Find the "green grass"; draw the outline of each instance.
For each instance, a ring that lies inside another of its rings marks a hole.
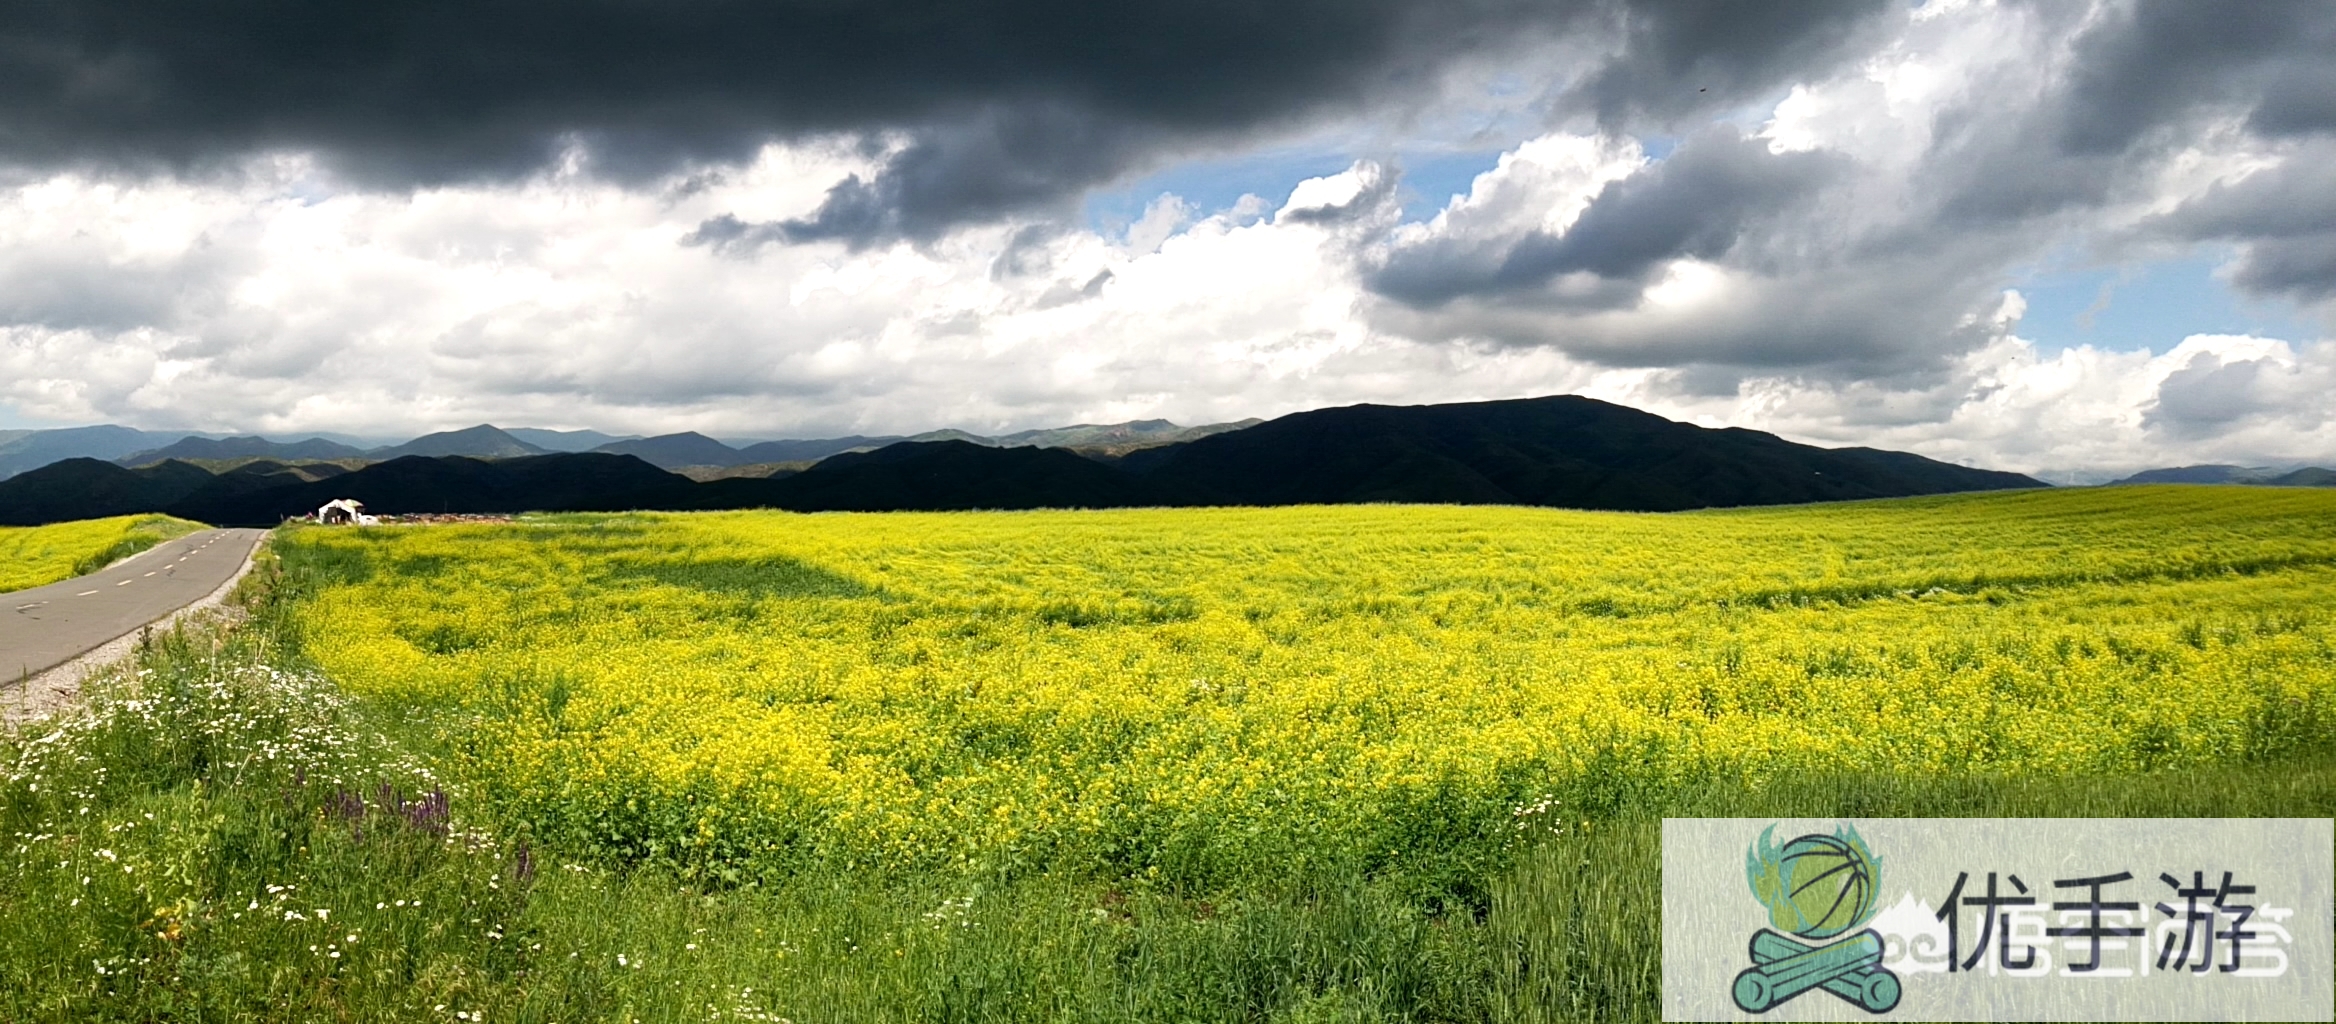
[[[0,593],[32,588],[87,574],[148,549],[161,542],[206,528],[201,524],[157,514],[151,514],[52,524],[38,527],[0,527]]]

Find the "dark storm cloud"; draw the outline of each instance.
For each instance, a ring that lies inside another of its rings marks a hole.
[[[992,219],[1058,204],[1140,160],[1156,139],[1130,124],[1097,118],[1091,112],[1051,105],[993,109],[963,122],[920,133],[910,144],[886,158],[873,177],[852,176],[830,189],[821,206],[809,217],[768,223],[747,223],[725,214],[707,221],[689,240],[739,251],[764,242],[842,241],[855,247],[900,238],[928,241],[963,221]]]
[[[2184,160],[2232,150],[2234,136],[2270,166],[2103,243],[2162,253],[2166,242],[2229,242],[2239,252],[2228,277],[2240,290],[2313,302],[2336,300],[2336,64],[2336,3],[2221,4],[2105,2],[2096,6],[2047,3],[2002,8],[1996,63],[1941,92],[1906,154],[1845,136],[1842,150],[1778,153],[1720,130],[1691,138],[1665,159],[1608,186],[1565,231],[1538,230],[1537,210],[1439,223],[1392,246],[1367,284],[1396,303],[1374,315],[1414,336],[1475,338],[1559,348],[1574,356],[1617,365],[1840,366],[1848,377],[1925,373],[2017,324],[1998,310],[2013,265],[2063,242],[2105,211],[2152,203]],[[1580,80],[1571,97],[1593,103],[1604,121],[1649,123],[1699,112],[1698,101],[1651,87],[1697,68],[1696,41],[1727,37],[1728,5],[1703,5],[1692,16],[1629,32],[1634,54]],[[1673,336],[1601,313],[1643,309],[1656,273],[1681,256],[1717,263],[1732,273],[1727,311]],[[1838,58],[1783,72],[1823,92],[1839,112],[1883,99]],[[1866,25],[1893,21],[1838,12],[1792,45],[1855,55]],[[2186,392],[2177,384],[2164,403],[2164,422],[2203,423],[2237,372]],[[1905,23],[1901,46],[1953,21]],[[1746,43],[1728,52],[1745,58],[1792,48]],[[1893,51],[1880,42],[1866,51],[1887,68]],[[1637,101],[1600,101],[1609,84]]]
[[[1765,141],[1740,137],[1724,129],[1695,137],[1660,163],[1643,172],[1607,185],[1562,236],[1531,235],[1504,258],[1500,277],[1506,281],[1538,282],[1560,274],[1585,271],[1609,278],[1639,277],[1656,263],[1680,257],[1713,258],[1728,252],[1753,218],[1785,212],[1792,202],[1822,184],[1837,162],[1826,154],[1813,152],[1771,153]]]
[[[1820,75],[1892,21],[1888,16],[1906,5],[1889,0],[1807,0],[1795,3],[1685,3],[1623,7],[1612,11],[1623,45],[1615,57],[1574,85],[1565,96],[1569,104],[1588,108],[1608,129],[1625,130],[1643,121],[1672,122],[1689,115],[1723,109],[1794,79]]]
[[[2245,290],[2258,294],[2285,294],[2311,303],[2336,299],[2336,230],[2309,236],[2260,240],[2249,243],[2232,274],[2232,282]]]
[[[1375,291],[1416,306],[1432,307],[1463,296],[1510,293],[1541,288],[1562,275],[1586,273],[1623,287],[1599,289],[1600,302],[1635,301],[1645,274],[1660,263],[1683,257],[1714,259],[1729,252],[1755,221],[1783,214],[1842,169],[1837,158],[1814,152],[1772,153],[1764,141],[1741,136],[1731,129],[1715,129],[1690,138],[1666,159],[1607,185],[1563,234],[1535,231],[1513,241],[1444,236],[1418,247],[1397,249],[1369,281]]]
[[[2300,148],[2280,164],[2215,188],[2150,223],[2147,228],[2180,240],[2237,242],[2241,252],[2229,279],[2237,286],[2257,295],[2284,295],[2308,302],[2336,299],[2336,142],[2322,141]]]
[[[267,146],[317,147],[346,157],[351,168],[397,181],[497,174],[531,167],[570,134],[605,142],[597,159],[620,170],[654,170],[688,158],[736,158],[772,135],[942,124],[1001,105],[1055,104],[1102,120],[1197,132],[1250,126],[1428,74],[1453,57],[1567,22],[1576,5],[1490,0],[1425,5],[1397,0],[1249,0],[1100,4],[1077,0],[891,0],[635,2],[519,0],[353,4],[156,0],[6,4],[0,23],[0,141],[17,160],[150,159],[177,164]],[[1006,144],[1025,124],[1003,123]]]
[[[2060,144],[2071,153],[2118,152],[2198,107],[2225,106],[2247,111],[2251,128],[2270,134],[2291,134],[2336,128],[2336,77],[2329,72],[2330,55],[2336,52],[2336,6],[2321,0],[2267,0],[2237,4],[2194,3],[2187,0],[2153,0],[2114,8],[2074,40],[2067,102],[2061,107]]]
[[[0,161],[28,166],[105,165],[186,170],[275,147],[319,151],[354,180],[387,187],[524,174],[581,141],[597,173],[637,181],[694,161],[738,161],[768,139],[827,133],[905,132],[913,139],[871,178],[842,186],[814,216],[773,229],[784,238],[926,237],[949,224],[1048,205],[1184,147],[1234,144],[1254,133],[1427,92],[1451,65],[1569,34],[1622,32],[1605,63],[1584,65],[1587,101],[1610,116],[1677,109],[1681,89],[1706,88],[1697,104],[1772,85],[1793,65],[1834,49],[1878,4],[1728,5],[1722,17],[1693,4],[1632,6],[1623,0],[1183,0],[1101,5],[1087,0],[700,0],[672,3],[478,0],[356,4],[279,0],[79,0],[0,5]],[[1689,87],[1674,72],[1709,79]]]
[[[2214,120],[2236,118],[2255,134],[2273,137],[2304,135],[2336,128],[2336,78],[2327,56],[2336,50],[2336,5],[2313,0],[2286,0],[2230,5],[2148,0],[2105,4],[2087,21],[2084,7],[2046,3],[2030,8],[2039,21],[2068,38],[2064,72],[2041,83],[2041,94],[2028,99],[2015,92],[2035,84],[2009,80],[1993,84],[1979,100],[1940,112],[1923,176],[1942,196],[1940,209],[1946,224],[2007,223],[2101,206],[2170,153],[2197,140]]]

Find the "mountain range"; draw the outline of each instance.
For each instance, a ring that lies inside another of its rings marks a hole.
[[[949,429],[911,435],[852,435],[818,439],[723,440],[692,432],[646,437],[592,431],[480,426],[426,435],[390,446],[338,434],[284,440],[249,436],[147,431],[111,425],[45,430],[0,430],[0,480],[72,457],[97,458],[136,468],[176,459],[223,471],[254,460],[292,464],[327,460],[351,469],[408,455],[514,458],[541,454],[595,452],[633,455],[653,465],[703,480],[782,473],[845,452],[873,450],[904,442],[959,440],[982,446],[1062,448],[1102,459],[1133,457],[1132,469],[1145,470],[1162,455],[1136,456],[1138,452],[1252,428],[1262,421],[1254,419],[1186,428],[1163,419],[1051,428],[987,436]],[[2182,482],[2308,486],[2336,486],[2336,471],[2310,466],[2277,468],[2212,465],[2147,470],[2110,483]],[[1520,500],[1530,499],[1535,485],[1512,479],[1493,488]],[[2106,481],[2112,474],[2062,475],[2049,478],[2066,484]],[[1338,458],[1374,464],[1383,463],[1394,453],[1362,454],[1358,449]],[[1476,483],[1452,483],[1456,494],[1490,493]],[[1761,488],[1752,486],[1737,497],[1751,501]],[[1295,433],[1277,433],[1277,445],[1293,440]]]
[[[1362,405],[1300,413],[1245,427],[1183,429],[1163,422],[1066,429],[1047,439],[1097,442],[1052,448],[963,435],[934,440],[861,439],[802,468],[699,482],[656,465],[648,458],[754,457],[814,450],[725,445],[697,434],[613,441],[586,452],[553,452],[490,426],[450,432],[366,453],[371,463],[298,462],[243,455],[233,464],[171,458],[130,467],[92,458],[66,459],[0,482],[0,525],[155,511],[221,524],[272,524],[338,497],[356,497],[377,513],[659,509],[777,508],[801,511],[1308,504],[1369,502],[1488,503],[1647,511],[1837,500],[2044,486],[2027,476],[1952,465],[1905,453],[1802,445],[1754,430],[1702,428],[1584,397],[1558,396],[1526,400],[1406,407]],[[225,439],[190,452],[251,452],[250,439]],[[456,451],[482,449],[503,454],[482,457]]]
[[[261,437],[151,432],[109,425],[57,430],[0,432],[0,479],[71,458],[96,458],[138,468],[170,460],[216,462],[233,460],[316,461],[387,461],[410,455],[501,459],[566,452],[592,452],[633,455],[663,469],[728,469],[814,461],[849,451],[871,450],[903,441],[960,440],[989,447],[1073,447],[1101,454],[1114,454],[1236,430],[1259,422],[1254,420],[1186,428],[1162,419],[1105,425],[1087,424],[986,436],[951,429],[906,436],[862,436],[727,443],[692,431],[651,437],[611,435],[591,430],[562,431],[485,425],[424,435],[396,445],[362,447],[320,437],[283,441]]]
[[[2109,485],[2168,483],[2327,487],[2336,486],[2336,470],[2312,466],[2284,471],[2269,468],[2214,464],[2149,470],[2113,481]]]
[[[669,471],[692,467],[723,467],[816,461],[847,452],[866,451],[904,442],[958,441],[986,447],[1068,448],[1102,454],[1117,454],[1148,447],[1172,444],[1253,426],[1261,421],[1255,419],[1185,428],[1167,420],[1148,420],[1106,425],[1085,424],[986,436],[955,430],[943,430],[904,436],[852,436],[822,439],[762,441],[734,447],[693,431],[618,442],[597,447],[593,451],[634,455]]]
[[[0,439],[0,480],[65,459],[74,458],[113,459],[169,444],[188,436],[183,433],[159,433],[112,425],[98,425],[63,429],[9,432],[13,435]]]
[[[140,466],[170,460],[224,460],[253,458],[313,460],[335,460],[365,457],[366,450],[316,437],[294,442],[278,442],[255,436],[231,437],[216,439],[199,436],[188,436],[162,447],[135,452],[116,460],[125,466]]]
[[[1631,408],[1574,396],[1408,407],[1362,405],[1293,414],[1249,429],[1127,455],[1122,461],[1138,477],[1202,503],[1265,505],[1388,501],[1546,505],[1599,509],[1664,511],[1703,507],[1811,502],[2045,485],[2026,476],[1956,466],[1909,454],[1863,448],[1823,449],[1742,428],[1711,429],[1680,423]]]

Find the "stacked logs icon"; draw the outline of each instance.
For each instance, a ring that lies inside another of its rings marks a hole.
[[[1736,1006],[1750,1013],[1763,1013],[1813,989],[1821,989],[1871,1013],[1885,1013],[1896,1006],[1901,995],[1898,977],[1881,965],[1885,946],[1881,934],[1870,929],[1843,936],[1865,925],[1875,914],[1879,884],[1879,864],[1852,827],[1830,836],[1810,833],[1778,847],[1771,845],[1772,825],[1747,856],[1747,874],[1754,896],[1769,908],[1772,927],[1756,930],[1749,944],[1752,966],[1738,974],[1731,989]]]

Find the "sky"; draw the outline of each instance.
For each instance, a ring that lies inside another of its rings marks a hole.
[[[1412,404],[1580,393],[1681,419],[2064,477],[2201,462],[2336,462],[2336,4],[1813,0],[1774,4],[1678,4],[1604,0],[684,0],[456,0],[360,5],[268,0],[79,0],[0,7],[0,429],[113,422],[142,428],[395,436],[479,424],[764,438],[1025,428],[1158,417],[1194,425],[1362,402]]]

